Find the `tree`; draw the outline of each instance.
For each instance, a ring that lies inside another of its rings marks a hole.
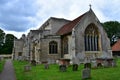
[[[103,26],[106,31],[108,36],[110,39],[111,45],[113,45],[116,41],[119,37],[120,39],[120,23],[117,21],[110,21],[102,23]]]
[[[14,37],[15,39],[14,35],[10,34],[6,34],[5,38],[5,42],[3,46],[2,52],[5,54],[11,54],[12,52],[14,40]]]
[[[0,53],[1,53],[4,43],[5,34],[3,30],[0,29]]]
[[[14,42],[14,38],[17,38],[12,34],[5,34],[5,33],[1,28],[0,31],[0,54],[11,54],[12,52]]]

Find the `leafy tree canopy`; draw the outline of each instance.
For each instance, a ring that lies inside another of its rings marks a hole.
[[[120,38],[120,23],[117,21],[110,21],[106,22],[102,23],[102,24],[104,28],[107,33],[107,34],[110,39],[111,45],[113,45],[116,41],[116,40]]]
[[[4,31],[0,29],[0,54],[11,54],[12,52],[14,40],[14,38],[17,38],[12,34],[5,34],[5,32]]]
[[[4,42],[4,39],[5,35],[4,31],[0,29],[0,46],[2,46]]]

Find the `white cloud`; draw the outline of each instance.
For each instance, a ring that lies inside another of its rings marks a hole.
[[[92,8],[98,18],[101,22],[112,20],[115,20],[120,21],[120,10],[119,6],[120,6],[119,0],[111,0],[113,1],[109,0],[29,0],[30,2],[27,1],[28,8],[27,6],[20,8],[23,5],[21,5],[24,0],[23,0],[22,1],[15,10],[14,11],[14,8],[12,13],[10,14],[14,15],[15,14],[11,14],[14,13],[16,12],[14,12],[16,9],[16,11],[18,10],[19,13],[18,16],[19,17],[19,15],[22,21],[22,15],[21,17],[20,14],[25,15],[24,19],[23,22],[19,23],[19,18],[17,18],[16,21],[14,20],[12,20],[16,22],[12,22],[14,23],[18,22],[17,24],[19,24],[19,25],[24,22],[25,22],[24,20],[29,21],[20,26],[26,26],[26,28],[23,27],[21,28],[24,28],[24,31],[20,32],[14,31],[7,31],[5,32],[10,32],[14,34],[18,37],[20,37],[22,34],[23,33],[27,34],[28,33],[30,29],[36,29],[42,25],[49,17],[54,17],[63,18],[71,20],[76,18],[77,17],[81,15],[89,10],[89,4],[93,5],[92,6]],[[4,18],[5,22],[7,23],[6,21],[11,21],[6,19],[8,19],[9,18]],[[20,2],[21,0],[17,0],[13,2],[18,2],[18,1]],[[34,5],[33,5],[30,3],[34,2]],[[2,15],[3,14],[0,14],[0,19]],[[10,8],[14,5],[8,5],[11,6]],[[4,8],[7,10],[8,8]],[[23,10],[19,10],[17,9],[21,9]],[[18,29],[20,28],[18,25]],[[21,13],[26,12],[23,14]],[[28,26],[30,28],[27,28]],[[3,0],[2,1],[5,3]],[[7,25],[7,24],[3,24],[6,25]],[[7,12],[9,11],[5,11]],[[25,6],[25,3],[24,4]],[[18,35],[19,34],[21,35]]]

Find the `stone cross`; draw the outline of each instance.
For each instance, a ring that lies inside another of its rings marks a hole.
[[[91,8],[91,6],[93,5],[89,4],[90,10]]]

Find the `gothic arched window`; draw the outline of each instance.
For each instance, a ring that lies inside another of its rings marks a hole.
[[[49,54],[57,54],[58,50],[58,46],[57,42],[53,41],[52,40],[49,44]]]
[[[90,26],[89,24],[85,30],[84,43],[85,41],[85,51],[99,51],[99,33],[98,29],[94,24],[90,24]]]

